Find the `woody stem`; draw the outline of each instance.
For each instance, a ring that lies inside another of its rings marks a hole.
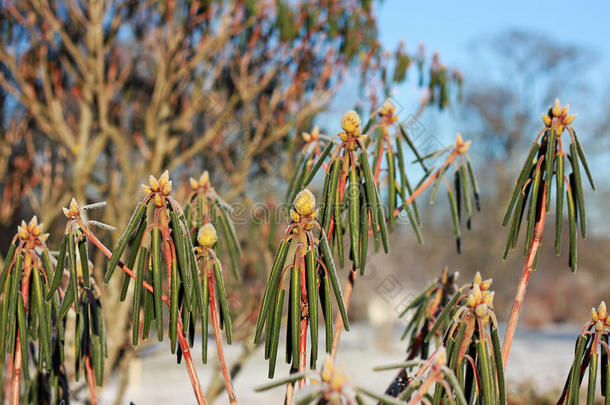
[[[182,353],[193,390],[198,404],[203,405],[207,405],[199,380],[190,351],[189,345],[184,335],[182,322],[180,316],[178,316],[177,331],[177,337],[181,347]],[[80,223],[79,224],[89,240],[108,258],[112,257],[112,253],[84,224]],[[135,280],[137,276],[130,268],[120,261],[116,264],[120,268],[128,275]],[[145,281],[141,283],[150,293],[154,293],[154,287]],[[162,294],[162,300],[170,307],[170,299],[164,294]]]
[[[502,349],[502,357],[503,365],[506,366],[518,321],[519,316],[525,296],[529,278],[533,269],[539,247],[540,247],[545,222],[546,212],[546,203],[547,195],[546,184],[543,183],[543,191],[539,218],[535,226],[534,232],[528,254],[518,286],[517,291],[509,319],[505,338]]]

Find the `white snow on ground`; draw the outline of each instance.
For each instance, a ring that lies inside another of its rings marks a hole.
[[[579,330],[573,327],[554,327],[547,330],[518,330],[506,373],[510,384],[530,380],[536,388],[545,391],[557,389],[563,384],[569,370],[575,338]],[[394,375],[395,371],[373,372],[372,367],[404,360],[404,344],[399,339],[401,332],[398,325],[391,333],[389,325],[376,327],[360,324],[352,326],[351,331],[343,334],[337,364],[344,363],[351,377],[350,382],[382,393]],[[174,357],[169,352],[168,344],[164,342],[147,349],[131,367],[131,379],[125,398],[125,405],[131,401],[137,405],[168,404],[194,404],[191,386],[184,365],[177,365]],[[278,388],[262,393],[254,392],[255,387],[268,383],[267,374],[268,363],[264,360],[263,349],[259,349],[248,361],[234,382],[238,404],[282,404],[284,389]],[[196,342],[192,352],[202,384],[205,388],[210,380],[216,362],[214,341],[210,336],[208,365],[202,365],[200,342]],[[100,397],[100,404],[113,404],[118,386],[118,377],[112,378]],[[283,361],[284,349],[279,347],[276,378],[288,374],[288,367]],[[241,350],[238,345],[226,347],[227,360],[230,365],[239,355]],[[323,329],[321,332],[319,367],[323,359]],[[217,400],[215,404],[229,404],[224,392]]]

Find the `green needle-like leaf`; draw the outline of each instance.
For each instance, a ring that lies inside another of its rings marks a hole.
[[[104,284],[108,283],[112,275],[129,240],[136,230],[142,218],[146,212],[147,206],[141,202],[139,202],[128,223],[126,230],[117,243],[114,248],[106,270],[106,274],[104,280]]]
[[[154,299],[155,316],[157,328],[157,336],[159,341],[163,341],[163,316],[162,312],[163,308],[162,303],[162,268],[161,245],[161,232],[157,227],[151,229],[151,241],[152,269],[153,277]]]

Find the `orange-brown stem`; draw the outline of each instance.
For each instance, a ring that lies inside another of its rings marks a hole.
[[[190,352],[190,348],[187,340],[184,335],[181,317],[178,317],[177,332],[177,336],[181,347],[182,353],[197,402],[200,405],[207,405],[203,392]],[[112,257],[112,253],[84,224],[80,223],[81,227],[89,240],[108,258]],[[136,275],[130,268],[120,261],[116,264],[127,274],[132,278],[136,280]],[[154,293],[154,287],[145,281],[141,283],[150,293]],[[164,294],[162,294],[162,299],[169,307],[170,303],[169,298]]]
[[[441,168],[437,169],[430,177],[415,190],[403,204],[401,207],[396,208],[394,212],[394,216],[397,217],[404,208],[404,206],[410,204],[437,179],[441,171],[446,169],[455,159],[458,155],[454,150],[449,156]]]
[[[90,355],[86,353],[85,360],[85,366],[88,384],[88,387],[90,392],[91,404],[93,405],[97,405],[97,401],[95,391],[96,382],[95,381],[95,376],[92,368]]]
[[[4,391],[6,394],[4,400],[4,405],[10,405],[11,397],[12,380],[9,378],[7,378],[4,384]],[[7,375],[12,376],[13,374],[14,357],[14,353],[9,354],[9,361],[7,367]]]
[[[375,168],[374,179],[375,184],[379,185],[380,168],[382,159],[381,158],[384,152],[384,143],[383,141],[380,148],[379,157]]]
[[[541,207],[540,212],[540,216],[535,226],[534,232],[526,260],[518,286],[508,323],[507,330],[502,349],[502,357],[503,365],[506,366],[518,321],[519,316],[526,293],[529,278],[533,269],[539,247],[540,247],[545,222],[546,212],[546,203],[547,195],[546,184],[543,183]]]
[[[230,373],[229,373],[224,356],[219,326],[219,321],[216,309],[214,287],[215,283],[211,272],[208,272],[209,282],[208,281],[209,289],[210,310],[213,326],[215,339],[217,347],[218,356],[228,396],[231,404],[236,404],[236,398],[233,390]]]

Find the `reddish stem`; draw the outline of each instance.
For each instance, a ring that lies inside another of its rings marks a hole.
[[[11,403],[11,393],[12,383],[11,379],[7,378],[4,384],[4,391],[7,395],[5,396],[4,405],[10,405]],[[7,375],[12,375],[13,373],[14,357],[14,353],[10,353],[12,354],[9,354],[9,361],[7,367]]]
[[[211,272],[208,272],[208,265],[206,260],[206,272],[208,273],[209,283],[209,293],[210,311],[214,330],[214,334],[218,352],[218,356],[225,383],[225,385],[231,405],[236,404],[236,398],[233,390],[230,373],[229,373],[224,356],[219,326],[219,322],[216,309],[214,287],[214,279]]]
[[[88,386],[90,393],[91,401],[92,405],[97,405],[97,401],[95,391],[95,376],[92,368],[90,356],[87,352],[85,359],[85,367],[87,376]]]
[[[200,405],[207,405],[192,358],[189,345],[184,335],[181,318],[179,315],[177,326],[177,335],[181,348],[185,363],[197,402]],[[80,223],[82,229],[89,239],[106,257],[110,258],[112,253],[84,224]],[[116,264],[120,268],[128,275],[132,278],[136,280],[136,275],[130,268],[120,261]],[[141,283],[149,292],[154,293],[154,287],[145,281]],[[170,303],[169,298],[164,294],[162,294],[162,299],[169,307]]]
[[[441,171],[446,169],[455,159],[458,155],[456,151],[453,151],[449,156],[441,168],[437,169],[430,177],[415,190],[403,204],[401,207],[396,208],[394,212],[394,216],[397,217],[404,208],[404,206],[410,204],[424,191],[437,179]]]
[[[529,278],[533,269],[535,259],[539,248],[541,244],[541,240],[544,228],[546,213],[546,183],[543,183],[543,191],[541,203],[540,216],[535,226],[533,237],[522,273],[508,323],[507,330],[502,350],[502,357],[503,365],[506,366],[518,321],[519,316],[525,296]]]

